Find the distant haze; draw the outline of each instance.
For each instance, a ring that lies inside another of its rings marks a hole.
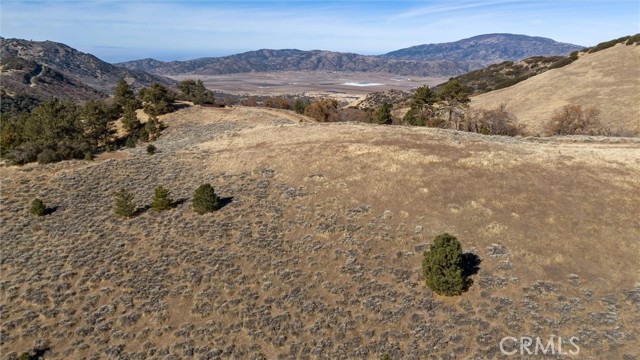
[[[32,1],[2,0],[0,7],[1,36],[61,42],[110,62],[117,62],[151,57],[160,60],[183,60],[209,56],[219,56],[264,48],[275,49],[328,50],[372,55],[420,44],[448,42],[486,33],[509,33],[548,37],[558,41],[588,46],[614,38],[638,32],[640,4],[637,0],[585,1],[506,1],[492,0],[470,1],[374,1],[147,1],[92,0],[84,1]]]

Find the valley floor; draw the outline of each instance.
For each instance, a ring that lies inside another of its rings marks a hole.
[[[580,359],[632,359],[640,353],[640,143],[635,139],[561,138],[555,139],[490,137],[446,130],[351,123],[316,123],[290,112],[240,107],[221,109],[194,106],[161,118],[168,127],[155,144],[159,153],[147,155],[143,145],[93,162],[79,161],[3,168],[0,201],[2,300],[0,352],[4,360],[33,347],[37,341],[46,341],[51,349],[46,359],[205,359],[228,358],[265,359],[370,359],[388,353],[391,359],[503,359],[499,345],[503,337],[562,337],[564,351],[573,350],[568,338],[576,336]],[[483,259],[469,291],[455,298],[437,296],[426,288],[421,273],[422,254],[437,233],[456,234],[464,248]],[[148,211],[127,221],[111,214],[112,196],[117,189],[127,188],[141,207],[150,203],[155,186],[165,185],[180,205],[161,214]],[[201,216],[191,210],[192,191],[208,181],[229,203],[217,213]],[[35,196],[56,209],[52,214],[36,219],[27,212]]]

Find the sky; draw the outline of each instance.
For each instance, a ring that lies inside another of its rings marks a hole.
[[[83,0],[44,0],[34,1],[0,0],[0,33],[2,37],[42,41],[49,40],[64,43],[81,51],[91,53],[108,62],[116,62],[146,58],[168,61],[227,55],[264,48],[275,49],[327,50],[374,55],[420,44],[448,42],[488,33],[511,33],[552,38],[557,41],[589,46],[615,38],[640,32],[640,0],[495,0],[461,1],[430,0],[416,1],[281,1],[269,0],[257,1]]]

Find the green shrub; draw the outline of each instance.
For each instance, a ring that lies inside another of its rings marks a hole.
[[[36,216],[41,216],[45,215],[46,211],[46,205],[39,198],[35,198],[32,202],[30,210],[31,214],[35,215]]]
[[[460,295],[464,289],[465,283],[462,260],[462,248],[457,238],[445,232],[444,234],[438,235],[430,246],[429,250],[425,252],[422,264],[423,275],[425,276],[426,284],[431,290],[441,295],[449,296]]]
[[[156,154],[155,153],[157,149],[154,145],[150,144],[149,144],[146,149],[147,153],[150,155]]]
[[[131,136],[129,136],[126,141],[125,144],[126,147],[130,148],[134,148],[136,146],[136,142],[137,142],[135,137]]]
[[[170,196],[170,191],[161,185],[155,189],[154,194],[151,205],[151,208],[156,211],[162,211],[171,209],[173,206],[173,200]]]
[[[192,202],[192,204],[194,211],[200,214],[203,214],[208,212],[212,212],[219,209],[221,206],[221,200],[216,194],[213,187],[209,183],[203,184],[196,189]]]
[[[557,61],[550,65],[548,69],[550,70],[553,69],[560,68],[572,63],[574,60],[573,58],[569,57],[565,58],[563,58]]]
[[[135,214],[136,210],[136,205],[131,194],[124,189],[120,189],[115,193],[114,200],[114,206],[113,210],[115,214],[124,217],[131,217]]]
[[[378,124],[384,124],[391,125],[393,120],[391,112],[392,106],[386,102],[384,102],[375,110],[374,115],[374,121]]]

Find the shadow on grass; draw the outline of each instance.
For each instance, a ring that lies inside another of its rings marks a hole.
[[[134,213],[131,217],[136,217],[141,215],[145,213],[151,209],[151,207],[152,206],[148,205],[143,206],[145,207],[137,208]]]
[[[234,197],[232,196],[230,197],[223,197],[219,199],[220,203],[219,207],[215,210],[219,210],[223,208],[232,202]]]
[[[187,202],[189,200],[186,198],[180,198],[171,203],[171,204],[172,207],[176,207],[183,204]]]
[[[475,254],[470,252],[462,253],[462,259],[461,263],[463,272],[463,277],[465,282],[464,291],[466,291],[470,288],[473,283],[473,279],[471,279],[471,276],[477,274],[480,268],[480,264],[482,260],[479,256]]]
[[[53,206],[51,207],[47,207],[44,211],[43,215],[49,215],[53,214],[57,209],[58,211],[59,206]]]

